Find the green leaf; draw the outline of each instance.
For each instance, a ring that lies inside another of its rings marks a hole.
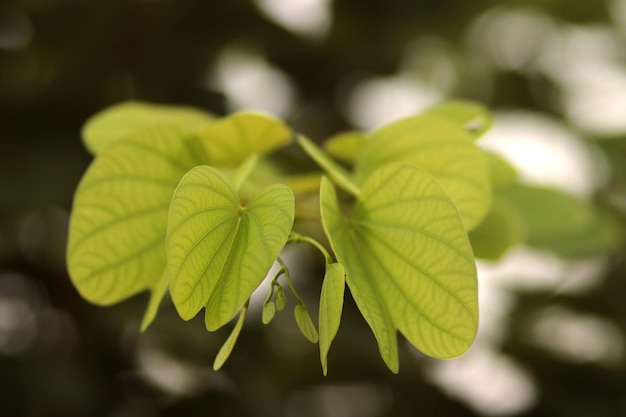
[[[438,117],[454,124],[463,129],[476,139],[480,137],[490,129],[494,123],[490,113],[486,107],[475,102],[460,100],[453,100],[436,105],[426,110],[423,115]]]
[[[610,251],[618,245],[623,236],[623,232],[616,221],[606,213],[587,203],[559,190],[542,187],[530,186],[519,184],[513,184],[498,189],[497,194],[500,198],[504,198],[518,209],[523,221],[527,234],[527,243],[538,248],[548,250],[565,257],[570,257],[574,258],[591,256]]]
[[[324,151],[307,138],[301,135],[300,134],[297,138],[298,143],[313,160],[340,186],[346,191],[356,196],[359,192],[358,187],[354,184],[347,171],[330,158]]]
[[[156,317],[159,307],[168,287],[169,282],[165,269],[161,276],[161,277],[151,290],[151,293],[149,303],[145,313],[140,327],[140,331],[143,332],[149,327]]]
[[[284,288],[281,286],[277,286],[275,296],[276,308],[279,312],[280,311],[284,310],[287,301]]]
[[[323,147],[326,152],[341,161],[349,164],[353,163],[356,159],[359,152],[367,138],[365,133],[357,131],[351,131],[338,134],[333,136],[323,143]]]
[[[244,112],[229,116],[209,125],[200,132],[211,157],[211,164],[215,166],[228,165],[238,165],[254,154],[263,155],[284,146],[290,142],[292,137],[292,132],[284,123],[269,116],[258,113]]]
[[[96,154],[114,142],[131,134],[139,129],[160,125],[172,125],[182,129],[194,131],[213,122],[213,115],[191,107],[162,105],[136,101],[127,101],[107,108],[93,116],[87,121],[82,130],[82,136],[85,146],[92,154]]]
[[[175,307],[182,318],[188,320],[195,316],[202,307],[206,307],[206,326],[212,332],[227,323],[265,277],[287,240],[294,218],[294,195],[285,185],[272,185],[264,189],[250,200],[246,207],[242,207],[231,180],[218,170],[208,166],[198,166],[189,171],[180,182],[172,200],[168,219],[167,240],[168,271],[170,279],[170,290]]]
[[[495,153],[487,151],[484,151],[487,158],[491,178],[491,182],[494,187],[506,186],[516,181],[518,177],[518,172],[505,158]]]
[[[487,216],[483,220],[469,235],[473,250],[476,257],[491,260],[496,260],[502,257],[507,250],[516,244],[524,243],[526,236],[526,232],[523,218],[518,208],[505,199],[495,196],[491,209]]]
[[[327,375],[327,357],[331,344],[335,337],[339,328],[340,324],[344,300],[345,278],[345,272],[343,266],[338,263],[327,265],[320,298],[319,323],[319,336],[320,358],[324,375]]]
[[[262,323],[264,324],[268,324],[271,322],[275,315],[276,309],[276,305],[271,301],[267,301],[263,303],[262,314]]]
[[[335,189],[325,177],[322,182],[320,193],[323,226],[339,262],[344,266],[348,285],[358,307],[376,337],[381,355],[392,372],[398,372],[398,359],[396,330],[400,331],[413,345],[426,354],[438,358],[451,358],[462,354],[469,348],[475,336],[478,323],[476,270],[471,247],[457,208],[439,182],[422,169],[406,164],[389,164],[374,172],[365,183],[349,217],[345,218],[340,209]]]
[[[301,332],[310,342],[315,343],[318,341],[318,334],[305,306],[301,304],[299,304],[295,307],[294,312],[296,322]]]
[[[478,224],[487,213],[490,205],[491,189],[488,164],[485,155],[475,144],[469,134],[449,123],[436,117],[417,116],[394,123],[372,133],[359,155],[356,165],[356,177],[361,184],[368,176],[379,168],[391,163],[400,162],[410,163],[426,170],[438,180],[456,204],[463,218],[466,227],[469,231]]]
[[[70,276],[74,285],[84,298],[95,304],[110,305],[147,289],[160,289],[159,279],[165,270],[165,240],[168,208],[178,181],[191,167],[205,162],[207,158],[204,148],[194,136],[174,127],[153,127],[140,130],[110,145],[95,158],[82,179],[75,194],[70,222],[67,261]]]
[[[220,349],[214,361],[213,368],[216,371],[220,369],[226,361],[230,355],[232,351],[240,333],[242,329],[245,317],[248,309],[247,302],[242,308],[238,319],[231,333],[223,345]]]

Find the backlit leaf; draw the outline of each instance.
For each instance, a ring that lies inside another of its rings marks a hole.
[[[612,218],[589,203],[580,200],[564,192],[554,189],[516,184],[512,184],[506,187],[502,187],[497,190],[497,195],[516,207],[520,214],[527,233],[527,243],[538,248],[549,250],[566,257],[581,257],[590,256],[609,251],[617,245],[621,238],[623,232]]]
[[[297,138],[298,143],[313,160],[342,188],[355,196],[359,194],[359,189],[354,183],[347,171],[333,160],[324,150],[320,148],[314,143],[305,137],[301,135]]]
[[[355,302],[376,337],[382,358],[393,372],[398,372],[398,359],[396,330],[400,331],[413,345],[426,354],[438,358],[451,358],[462,354],[469,348],[475,336],[478,323],[476,270],[471,247],[457,208],[439,182],[422,169],[406,164],[389,164],[372,173],[365,183],[349,217],[342,214],[334,187],[325,177],[321,185],[321,206],[323,225],[338,260],[345,268],[347,282]]]
[[[293,222],[294,204],[293,194],[285,185],[270,185],[252,198],[245,207],[241,205],[232,181],[217,169],[207,166],[198,166],[189,171],[180,182],[173,197],[168,217],[167,241],[168,269],[172,299],[179,314],[185,320],[191,319],[202,307],[206,307],[205,323],[209,331],[218,329],[230,320],[265,277],[287,240]]]
[[[457,206],[468,230],[476,226],[486,214],[490,206],[491,188],[488,164],[482,150],[477,147],[468,133],[444,120],[436,117],[417,116],[394,123],[372,133],[359,154],[356,165],[356,176],[359,183],[364,182],[368,176],[379,168],[388,164],[398,162],[406,162],[424,169],[434,176],[449,194]]]
[[[140,130],[110,145],[95,158],[82,179],[75,194],[70,224],[67,260],[70,275],[73,283],[83,297],[96,304],[107,305],[117,302],[147,289],[162,288],[159,282],[165,268],[165,239],[168,207],[178,181],[191,167],[206,162],[207,156],[203,147],[194,136],[174,127],[155,127]]]
[[[276,306],[274,302],[270,301],[268,301],[263,303],[262,312],[262,322],[263,324],[267,324],[271,322],[275,315],[276,310]]]
[[[324,375],[327,375],[327,357],[331,344],[339,329],[344,300],[345,278],[345,272],[343,266],[338,263],[327,265],[320,298],[319,321],[319,336],[320,358]]]
[[[515,182],[518,177],[518,172],[505,158],[493,152],[485,151],[485,154],[487,158],[492,185],[496,187],[504,186]]]
[[[254,154],[263,155],[279,148],[289,143],[293,135],[290,129],[282,122],[269,116],[258,113],[244,112],[231,115],[219,120],[203,129],[200,134],[203,139],[211,157],[211,164],[216,166],[225,165],[238,165]]]
[[[294,312],[295,317],[297,325],[301,332],[310,342],[315,343],[318,341],[318,334],[305,306],[300,304],[295,307]]]
[[[136,101],[127,101],[107,108],[89,119],[83,127],[82,134],[84,144],[92,154],[96,154],[112,143],[142,128],[160,125],[172,125],[192,132],[213,122],[213,115],[191,107],[162,105]]]
[[[353,163],[356,159],[357,156],[367,137],[363,132],[355,131],[351,131],[338,134],[325,141],[323,145],[324,150],[334,157],[345,163]]]
[[[454,124],[463,129],[476,139],[480,137],[493,126],[493,120],[490,113],[486,107],[473,101],[454,100],[452,101],[444,102],[434,106],[426,110],[423,115],[438,117]]]
[[[220,369],[226,361],[230,355],[235,345],[243,326],[244,321],[248,308],[247,304],[242,307],[242,308],[238,319],[231,333],[223,345],[220,349],[214,361],[213,368],[216,371]]]
[[[526,232],[522,216],[516,207],[505,199],[495,196],[494,200],[490,211],[480,224],[468,234],[476,257],[491,260],[496,260],[503,256],[506,251],[513,246],[524,242],[526,237]]]
[[[278,286],[276,289],[275,298],[276,306],[277,311],[281,311],[285,308],[287,301],[284,288],[282,286]]]

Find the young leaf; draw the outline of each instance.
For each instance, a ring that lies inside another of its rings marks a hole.
[[[487,151],[484,152],[487,158],[492,185],[495,187],[505,186],[514,183],[518,177],[518,172],[505,158],[495,153]]]
[[[318,334],[305,306],[299,303],[294,309],[294,313],[297,325],[302,333],[309,341],[313,343],[317,343],[318,339]]]
[[[191,167],[205,162],[207,157],[203,147],[194,136],[174,127],[153,127],[140,130],[110,145],[96,157],[82,179],[75,194],[70,222],[67,261],[69,273],[73,283],[83,297],[95,304],[108,305],[122,300],[147,289],[154,289],[165,268],[165,239],[168,207],[178,181]]]
[[[491,260],[496,260],[502,257],[507,250],[514,245],[524,242],[526,235],[523,218],[516,207],[505,199],[496,196],[494,200],[490,211],[480,224],[468,234],[472,245],[473,251],[476,257]]]
[[[344,299],[345,279],[345,274],[343,266],[338,263],[334,263],[327,266],[326,272],[322,287],[320,299],[319,322],[319,336],[320,358],[324,375],[327,375],[327,356],[332,342],[336,335],[339,328],[343,306]]]
[[[427,171],[437,179],[448,193],[457,206],[468,230],[476,226],[487,213],[490,205],[491,189],[488,166],[485,155],[475,144],[469,134],[451,123],[436,117],[417,116],[394,123],[372,133],[359,154],[356,164],[356,174],[358,181],[363,182],[377,169],[391,163],[402,162],[413,164]]]
[[[238,319],[231,333],[225,342],[220,349],[214,361],[213,368],[216,371],[220,369],[226,361],[230,355],[232,351],[240,333],[242,329],[246,313],[247,313],[248,307],[247,302],[242,308]]]
[[[85,146],[92,154],[96,154],[114,142],[127,136],[137,130],[142,128],[160,125],[172,125],[185,130],[194,131],[213,122],[213,116],[198,109],[181,106],[174,106],[154,104],[136,101],[126,101],[108,108],[96,114],[87,121],[82,131],[82,136]]]
[[[205,305],[207,329],[213,331],[227,323],[265,277],[287,240],[294,218],[294,194],[284,185],[272,185],[267,187],[251,199],[246,207],[242,207],[230,179],[217,169],[207,166],[198,166],[189,171],[179,183],[170,206],[167,231],[167,247],[168,269],[172,299],[179,314],[185,320],[191,319]]]
[[[359,191],[358,187],[354,184],[347,171],[330,158],[326,153],[306,137],[299,135],[297,138],[298,143],[313,160],[341,187],[353,195],[358,195]]]
[[[392,372],[398,372],[398,360],[396,330],[400,331],[413,345],[426,354],[436,358],[451,358],[462,354],[469,348],[476,334],[478,322],[476,269],[471,247],[457,208],[439,182],[426,172],[412,165],[404,164],[389,164],[374,172],[365,183],[349,218],[343,217],[334,187],[325,177],[322,182],[320,193],[323,226],[340,263],[344,266],[348,285],[356,303],[377,339],[381,355]]]
[[[438,117],[454,124],[463,129],[476,139],[480,137],[491,128],[493,124],[493,120],[490,113],[487,108],[480,104],[471,101],[457,100],[453,100],[436,105],[426,110],[423,115]]]
[[[355,131],[351,131],[338,134],[325,141],[323,145],[324,150],[334,157],[343,162],[350,164],[354,162],[367,137],[363,132]]]
[[[254,154],[262,155],[268,153],[289,143],[293,134],[286,125],[277,119],[259,113],[243,112],[226,117],[208,126],[200,132],[211,157],[211,164],[216,166],[225,165],[238,165]]]
[[[264,324],[268,324],[271,322],[275,315],[276,309],[276,305],[271,301],[267,301],[263,303],[262,314],[262,323]]]
[[[165,269],[162,274],[160,279],[155,284],[151,290],[150,298],[148,306],[144,314],[140,328],[140,331],[143,332],[149,327],[156,317],[160,304],[167,290],[169,281]]]
[[[285,308],[286,304],[286,297],[284,288],[282,286],[278,286],[276,289],[275,297],[276,307],[277,311],[281,311]]]

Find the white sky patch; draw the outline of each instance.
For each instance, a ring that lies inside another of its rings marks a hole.
[[[603,318],[587,314],[577,313],[562,307],[554,307],[547,308],[536,316],[529,329],[527,339],[530,343],[550,351],[554,355],[575,363],[596,363],[609,367],[620,363],[624,356],[625,343],[620,330],[616,325]]]
[[[347,114],[352,124],[361,129],[370,130],[383,124],[406,117],[414,115],[435,104],[443,99],[443,93],[414,77],[403,75],[393,77],[383,78],[371,78],[356,85],[348,100],[347,107]]]
[[[257,6],[269,19],[288,30],[301,36],[312,39],[321,39],[327,34],[330,28],[332,19],[331,8],[331,0],[254,0]]]
[[[557,121],[546,116],[525,111],[510,111],[494,113],[495,125],[478,143],[485,148],[501,154],[517,167],[523,180],[529,183],[556,187],[581,197],[589,197],[596,187],[607,179],[606,166],[592,147]]]
[[[460,358],[449,361],[441,361],[433,362],[426,370],[427,378],[450,396],[462,401],[482,415],[491,415],[496,416],[513,415],[528,409],[536,402],[537,392],[534,382],[526,371],[513,359],[484,346],[475,345],[470,351]]]
[[[294,85],[284,72],[272,66],[258,53],[234,47],[228,47],[220,54],[212,74],[209,84],[214,87],[223,91],[227,98],[231,112],[247,109],[254,109],[261,110],[280,117],[286,117],[293,107],[296,95]]]

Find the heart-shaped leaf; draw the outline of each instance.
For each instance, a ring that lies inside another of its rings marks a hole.
[[[268,153],[289,143],[293,135],[291,131],[284,123],[279,120],[263,114],[251,112],[242,112],[223,118],[207,127],[199,133],[204,140],[211,157],[211,165],[217,166],[228,165],[238,165],[252,155],[262,155]]]
[[[83,128],[82,135],[84,144],[92,154],[96,154],[114,142],[129,135],[138,129],[160,125],[171,125],[190,131],[194,131],[209,124],[213,121],[213,115],[191,107],[161,105],[135,101],[127,101],[108,108],[98,113],[89,119]]]
[[[476,269],[471,247],[458,210],[438,181],[422,169],[408,164],[389,164],[372,173],[365,183],[349,217],[345,218],[339,205],[335,189],[328,179],[323,179],[320,192],[323,226],[339,262],[344,266],[348,285],[356,303],[377,339],[381,355],[392,372],[398,372],[398,360],[396,330],[400,331],[412,344],[426,354],[438,358],[451,358],[466,352],[475,337],[478,322]]]
[[[239,200],[233,182],[217,169],[207,166],[199,166],[190,170],[179,183],[170,206],[167,233],[167,254],[171,296],[178,313],[185,321],[195,316],[202,307],[206,307],[206,327],[212,331],[218,329],[230,320],[265,277],[286,242],[292,227],[294,216],[294,197],[290,189],[283,185],[272,185],[264,189],[243,206]]]
[[[448,193],[457,206],[465,223],[465,227],[470,230],[478,224],[486,214],[490,206],[491,188],[488,165],[485,155],[475,144],[471,136],[457,126],[437,117],[417,116],[394,123],[375,131],[365,143],[357,158],[356,167],[356,175],[358,182],[363,182],[377,169],[390,163],[403,162],[413,164],[426,170],[436,178]]]
[[[457,100],[453,100],[438,104],[426,110],[423,115],[439,117],[455,124],[463,129],[476,139],[480,137],[491,128],[493,124],[493,120],[490,113],[487,108],[482,105],[471,101]]]
[[[324,375],[327,375],[327,356],[332,342],[336,335],[340,325],[342,310],[343,310],[345,283],[345,272],[343,266],[337,262],[327,265],[320,298],[319,317],[319,336],[320,358]]]
[[[67,260],[70,277],[75,286],[83,297],[96,304],[107,305],[117,302],[146,289],[163,289],[161,277],[165,268],[165,240],[167,217],[170,201],[180,178],[192,167],[206,162],[207,156],[204,148],[196,137],[174,127],[152,127],[136,131],[129,136],[110,145],[97,156],[83,177],[75,194],[70,224]]]

